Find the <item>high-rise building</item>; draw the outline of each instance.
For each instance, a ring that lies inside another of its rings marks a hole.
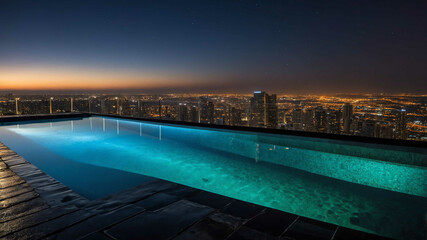
[[[319,106],[315,108],[314,115],[314,123],[315,131],[320,132],[325,132],[327,124],[326,113],[325,108],[324,110],[322,106]]]
[[[249,117],[250,115],[249,124],[252,127],[261,127],[265,126],[264,123],[264,105],[265,97],[266,93],[263,91],[254,91],[254,95],[250,100],[250,110]]]
[[[208,108],[207,97],[199,97],[198,106],[198,122],[201,123],[206,123],[209,121],[208,118]]]
[[[207,113],[208,123],[210,124],[214,124],[215,122],[215,108],[213,102],[211,102],[209,101],[207,105]]]
[[[314,117],[313,109],[309,108],[308,108],[304,110],[303,120],[304,128],[305,131],[315,131],[314,126],[314,121],[313,117]]]
[[[199,122],[199,114],[196,106],[191,106],[190,111],[190,118],[191,122]]]
[[[326,131],[328,132],[326,133],[338,134],[340,133],[341,119],[341,111],[339,110],[333,111],[335,110],[330,110],[327,114],[326,119],[327,127]]]
[[[254,91],[254,95],[250,101],[250,114],[249,125],[253,127],[277,127],[278,119],[277,112],[277,108],[276,95],[272,94],[271,96],[267,94],[263,91]]]
[[[303,112],[301,108],[294,108],[291,114],[292,118],[292,126],[293,130],[295,130],[299,131],[303,130]]]
[[[343,119],[343,132],[347,134],[349,134],[351,129],[351,124],[353,116],[353,106],[349,103],[345,103],[343,107],[343,111],[342,115]]]
[[[401,109],[396,111],[396,130],[395,135],[396,133],[396,138],[405,140],[407,139],[406,128],[406,109]]]
[[[269,96],[270,95],[266,94],[264,96],[264,125],[267,127],[272,128],[276,128],[277,126],[278,121],[277,108],[277,102],[276,94],[273,94]]]
[[[231,116],[230,125],[233,126],[238,126],[242,124],[242,121],[241,112],[237,109],[233,107],[231,109]]]
[[[180,103],[178,107],[178,120],[181,121],[187,121],[188,115],[188,109],[186,104]]]

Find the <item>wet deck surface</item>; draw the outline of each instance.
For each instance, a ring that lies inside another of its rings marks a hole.
[[[280,211],[249,203],[162,180],[155,180],[120,192],[101,199],[90,201],[83,197],[46,174],[1,143],[0,145],[0,239],[180,239],[227,239],[231,240],[244,239],[332,239],[336,240],[347,239],[386,239],[381,237]]]

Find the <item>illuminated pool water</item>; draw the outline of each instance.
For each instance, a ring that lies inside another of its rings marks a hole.
[[[373,148],[364,144],[343,142],[302,137],[273,135],[267,134],[162,125],[145,122],[96,117],[77,120],[33,123],[22,125],[15,124],[0,126],[0,141],[44,171],[82,195],[92,199],[99,198],[128,187],[140,184],[155,177],[296,214],[347,227],[400,239],[424,239],[425,217],[427,207],[426,166],[426,154],[425,149],[387,147],[378,145]]]

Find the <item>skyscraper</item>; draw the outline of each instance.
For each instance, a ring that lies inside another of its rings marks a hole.
[[[265,126],[264,123],[264,105],[265,97],[266,93],[263,91],[254,91],[254,96],[251,98],[250,103],[250,114],[249,125],[252,127],[261,127]]]
[[[396,115],[396,138],[405,140],[406,138],[407,140],[406,127],[406,109],[399,109],[401,110],[397,110]]]
[[[342,112],[343,118],[343,132],[347,134],[349,134],[351,129],[351,123],[353,115],[353,106],[349,103],[345,103],[343,107],[343,114]]]
[[[277,126],[278,121],[277,110],[276,94],[273,94],[269,96],[270,95],[266,94],[264,96],[264,125],[267,127],[272,128],[276,128]]]
[[[178,120],[181,121],[187,121],[188,113],[188,109],[186,104],[180,103],[178,107]]]
[[[208,108],[207,97],[199,97],[198,106],[198,122],[201,123],[208,123],[209,119],[208,118]]]
[[[250,102],[250,114],[249,125],[253,127],[277,127],[278,118],[277,115],[277,110],[276,95],[272,94],[271,96],[267,94],[263,91],[254,91],[254,95]]]
[[[207,115],[208,123],[210,124],[214,124],[215,122],[215,110],[213,102],[209,101],[207,105]]]

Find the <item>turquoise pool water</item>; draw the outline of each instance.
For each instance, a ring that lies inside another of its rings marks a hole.
[[[140,184],[155,177],[254,203],[335,224],[399,239],[425,239],[425,218],[427,206],[426,169],[426,153],[424,149],[378,146],[301,137],[272,135],[266,134],[184,127],[110,118],[92,117],[79,120],[0,125],[0,141],[44,171],[82,195],[92,199],[99,198],[128,187]]]

